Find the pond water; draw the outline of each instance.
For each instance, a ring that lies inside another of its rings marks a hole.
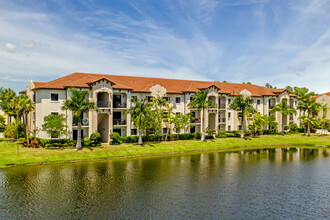
[[[138,159],[59,164],[36,166],[14,167],[0,170],[0,219],[155,219],[166,218],[185,219],[190,218],[203,219],[327,219],[330,215],[330,151],[318,149],[303,149],[295,148],[289,149],[274,149],[254,150],[223,153],[218,152],[179,156],[162,157],[149,159]]]

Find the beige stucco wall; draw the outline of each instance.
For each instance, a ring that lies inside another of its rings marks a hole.
[[[328,108],[330,108],[330,100],[330,96],[324,95],[321,96],[316,99],[316,102],[323,104],[321,105],[327,104]],[[329,119],[330,119],[330,109],[327,111],[326,118]],[[321,110],[318,114],[319,117],[323,117],[323,111]]]

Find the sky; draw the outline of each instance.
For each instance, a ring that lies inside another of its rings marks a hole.
[[[45,82],[76,72],[82,72],[184,79],[237,82],[251,82],[258,85],[269,83],[278,87],[292,86],[307,87],[312,91],[322,93],[330,91],[330,0],[324,0],[130,0],[12,0],[0,0],[0,87],[9,87],[17,91],[25,89],[29,80]]]

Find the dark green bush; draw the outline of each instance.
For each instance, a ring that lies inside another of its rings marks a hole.
[[[292,134],[299,133],[299,130],[297,129],[299,129],[296,123],[292,123],[288,126],[289,128],[289,129],[288,133]]]
[[[236,137],[234,133],[225,133],[226,137]]]
[[[86,137],[82,140],[82,145],[87,147],[91,145],[92,142],[90,138]]]
[[[122,137],[116,132],[112,132],[110,135],[110,140],[111,138],[110,144],[113,145],[117,145],[122,143],[122,139],[121,141]]]
[[[214,136],[212,135],[207,135],[206,134],[205,139],[214,139]]]
[[[94,134],[93,132],[90,136],[90,140],[94,143],[102,142],[101,141],[101,137],[100,133],[96,132]]]

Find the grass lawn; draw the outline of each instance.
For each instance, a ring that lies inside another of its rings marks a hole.
[[[40,163],[66,161],[82,160],[108,158],[115,158],[135,156],[151,156],[176,153],[184,153],[204,151],[222,151],[248,149],[253,149],[262,145],[266,146],[277,145],[318,145],[325,146],[330,150],[330,136],[322,136],[319,134],[314,134],[310,137],[304,136],[301,134],[296,134],[294,135],[287,135],[283,136],[279,135],[267,135],[249,140],[242,140],[239,138],[231,138],[208,140],[205,142],[201,142],[198,140],[190,140],[169,142],[153,143],[146,143],[143,147],[136,144],[108,145],[105,144],[100,147],[86,148],[82,150],[78,151],[73,148],[66,148],[62,149],[56,148],[46,148],[32,149],[19,147],[20,154],[17,156],[17,143],[3,139],[0,143],[0,167],[6,167],[12,165]]]

